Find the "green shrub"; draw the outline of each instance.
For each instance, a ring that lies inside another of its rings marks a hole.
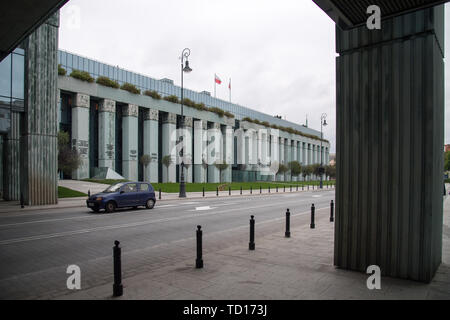
[[[58,75],[62,76],[66,75],[67,72],[66,69],[64,69],[61,65],[60,63],[58,66]]]
[[[230,118],[234,118],[235,117],[234,114],[231,113],[227,111],[224,112],[225,116],[226,116]]]
[[[160,100],[162,98],[160,94],[158,92],[151,90],[147,90],[144,92],[144,96],[145,95],[152,97],[153,99]]]
[[[94,82],[94,78],[87,72],[78,70],[73,70],[70,75],[72,77],[78,79],[82,81],[87,81],[85,82],[93,83]]]
[[[224,115],[224,111],[221,109],[217,107],[210,107],[209,110],[210,111],[215,113],[218,114],[219,117],[223,117]]]
[[[102,77],[98,77],[96,83],[101,85],[117,89],[120,87],[119,83],[115,81],[108,78],[108,77],[100,76]]]
[[[177,96],[173,95],[170,95],[163,98],[163,99],[170,102],[175,103],[179,103],[179,100]]]
[[[128,83],[124,83],[121,87],[122,90],[125,90],[131,93],[135,94],[139,94],[141,93],[140,89],[138,89],[135,85]]]

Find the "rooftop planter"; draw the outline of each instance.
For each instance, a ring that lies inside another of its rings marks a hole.
[[[78,70],[73,70],[70,75],[72,77],[80,80],[83,81],[87,82],[92,83],[94,82],[94,78],[87,72]]]
[[[96,83],[101,85],[117,89],[121,88],[120,87],[119,83],[115,81],[110,79],[110,78],[102,76],[100,76],[99,78],[98,76]]]
[[[317,136],[301,132],[290,127],[286,127],[280,126],[274,124],[270,124],[266,121],[262,122],[256,119],[248,118],[250,117],[246,117],[241,120],[244,121],[268,127],[275,129],[281,130],[289,133],[298,135],[313,139],[314,140],[325,141],[323,142],[329,143],[329,141],[325,139],[322,139]]]
[[[160,94],[158,92],[151,90],[146,90],[144,93],[144,95],[151,97],[154,99],[159,100],[162,98]]]
[[[139,94],[141,93],[140,89],[138,89],[135,85],[128,83],[124,83],[120,88],[134,94]]]

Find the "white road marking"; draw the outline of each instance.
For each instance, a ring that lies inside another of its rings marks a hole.
[[[188,210],[191,211],[205,211],[215,209],[215,207],[205,206],[201,207],[196,207],[195,210]]]

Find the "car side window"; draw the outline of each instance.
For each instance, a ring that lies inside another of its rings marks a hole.
[[[137,192],[137,185],[135,184],[126,184],[128,185],[124,186],[123,191],[126,193]]]
[[[140,184],[140,191],[143,192],[148,192],[149,190],[149,185],[147,184]]]

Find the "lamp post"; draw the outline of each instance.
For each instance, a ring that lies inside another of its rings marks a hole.
[[[327,114],[323,113],[321,116],[321,144],[320,155],[321,159],[320,170],[320,189],[323,189],[323,175],[324,171],[323,164],[323,150],[322,146],[323,134],[323,126],[327,126],[327,124],[326,120]]]
[[[188,58],[190,55],[190,50],[189,48],[185,48],[182,52],[181,59],[181,122],[182,120],[181,127],[184,137],[184,133],[185,121],[183,110],[183,80],[184,72],[188,73],[192,71],[193,70],[189,67],[189,63]],[[183,160],[181,164],[181,173],[180,182],[179,197],[181,198],[185,198],[186,196],[185,186],[184,169],[185,163],[184,165],[184,160]],[[182,157],[184,158],[184,138],[183,140]],[[186,60],[185,65],[184,62],[185,58]]]

